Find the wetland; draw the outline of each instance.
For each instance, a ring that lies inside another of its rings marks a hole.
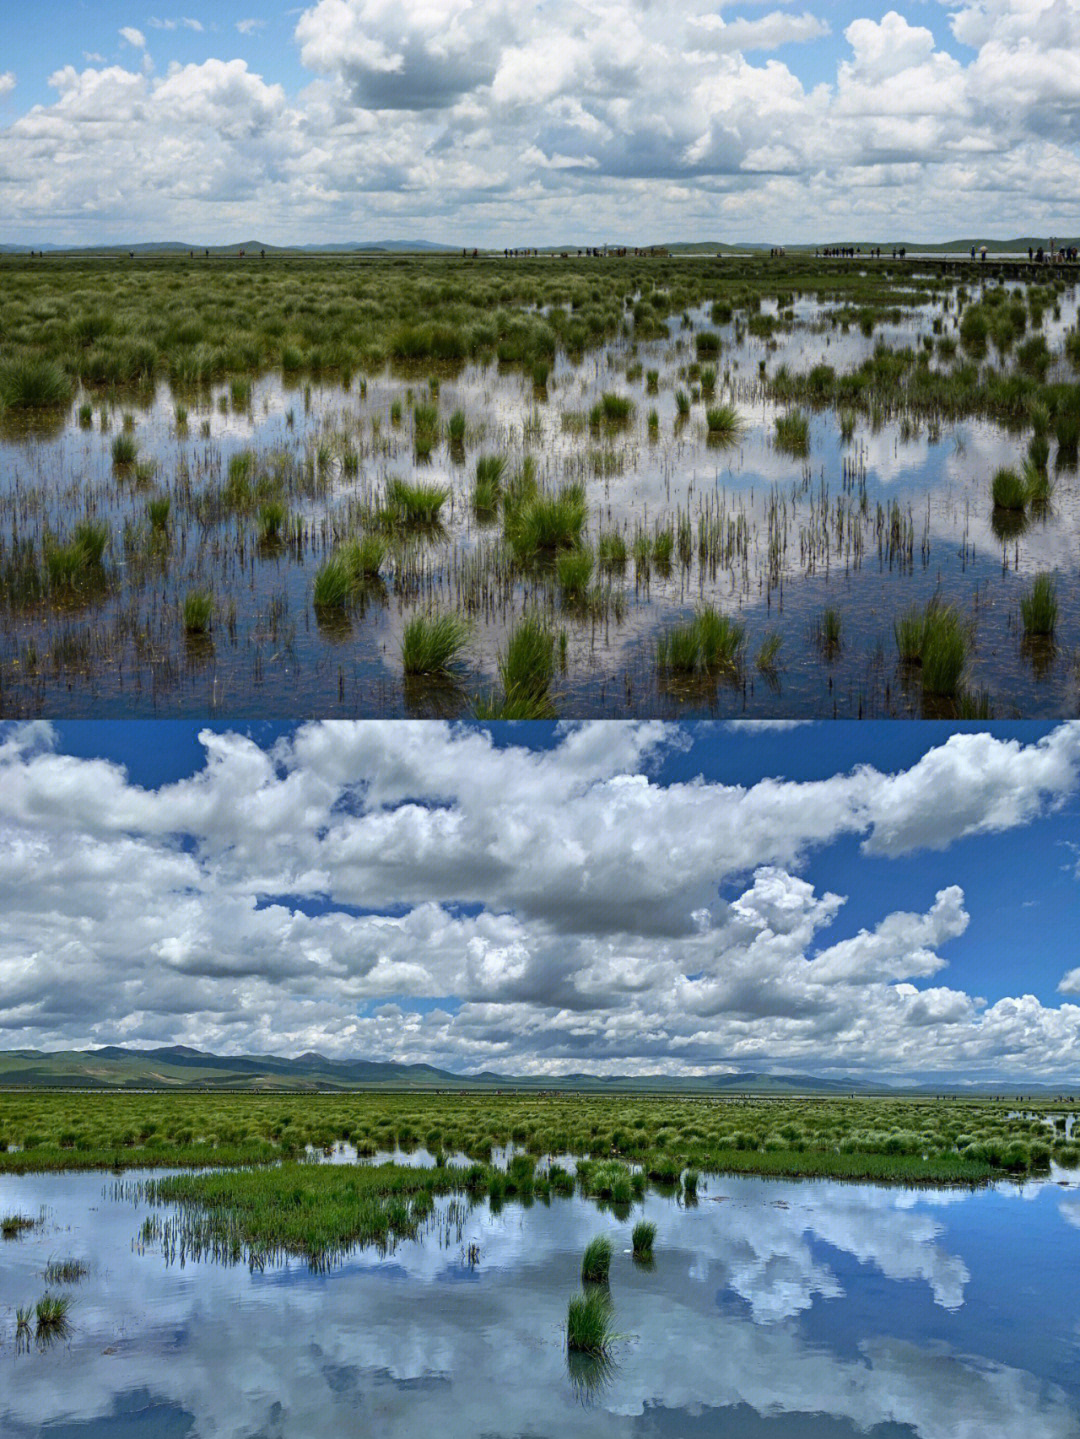
[[[563,717],[1034,717],[1074,713],[1080,700],[1077,457],[1080,423],[1076,275],[1043,267],[656,255],[636,257],[0,260],[0,713],[8,716],[239,715]]]
[[[676,1436],[951,1438],[970,1433],[1064,1439],[1080,1425],[1080,1298],[1060,1277],[1075,1267],[1080,1211],[1073,1100],[1027,1100],[516,1095],[25,1095],[5,1094],[0,1213],[13,1222],[0,1239],[0,1429],[11,1436],[392,1434]],[[968,1155],[968,1177],[897,1181],[811,1177],[826,1154],[898,1159]],[[733,1173],[725,1154],[781,1158],[790,1171]],[[131,1163],[102,1169],[99,1150],[118,1141]],[[187,1150],[206,1149],[197,1168]]]

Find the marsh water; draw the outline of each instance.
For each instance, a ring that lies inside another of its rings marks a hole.
[[[741,1439],[903,1439],[1068,1438],[1080,1434],[1080,1293],[1070,1277],[1080,1270],[1080,1176],[1057,1173],[1050,1179],[966,1191],[709,1176],[695,1205],[651,1191],[628,1217],[575,1197],[500,1208],[441,1199],[423,1235],[386,1253],[358,1250],[320,1274],[295,1259],[259,1269],[169,1257],[140,1238],[149,1207],[139,1196],[138,1175],[76,1174],[0,1177],[0,1211],[41,1215],[42,1225],[0,1245],[0,1427],[5,1439],[87,1439],[119,1435],[149,1439],[417,1436],[737,1436]],[[568,1298],[578,1291],[582,1249],[599,1232],[614,1242],[610,1282],[616,1338],[607,1368],[568,1367],[564,1326]],[[15,1341],[15,1308],[40,1298],[48,1261],[84,1260],[89,1273],[71,1286],[70,1331],[50,1344]],[[655,1264],[643,1269],[631,1259],[630,1228],[642,1214],[656,1224]]]
[[[994,715],[1061,716],[1080,705],[1080,583],[1080,480],[1058,465],[1049,509],[1003,528],[989,495],[995,469],[1022,466],[1029,437],[977,419],[930,423],[885,411],[861,417],[847,440],[835,411],[811,413],[808,453],[794,457],[776,445],[777,405],[763,395],[760,369],[803,371],[822,361],[843,372],[885,345],[914,348],[955,323],[956,295],[943,306],[917,305],[868,335],[837,321],[836,307],[798,299],[773,337],[756,337],[737,321],[713,327],[706,307],[669,320],[669,338],[637,344],[625,337],[574,362],[561,355],[542,390],[520,369],[481,364],[292,383],[278,374],[178,395],[166,386],[101,402],[79,423],[81,396],[51,425],[0,434],[0,520],[9,550],[64,540],[81,520],[105,521],[111,534],[99,582],[70,595],[7,608],[0,629],[0,714],[462,715],[497,684],[498,655],[515,620],[539,607],[560,639],[553,699],[561,715],[886,716],[937,712],[898,661],[892,626],[901,612],[936,595],[960,609],[974,635],[966,688],[988,692]],[[509,562],[498,523],[481,524],[470,503],[477,455],[506,455],[510,473],[532,454],[542,486],[583,482],[588,504],[587,543],[617,530],[631,553],[624,568],[604,574],[589,606],[562,597],[550,565],[520,569]],[[446,487],[442,530],[391,552],[382,574],[344,615],[331,620],[313,609],[313,575],[338,543],[367,522],[392,476]],[[657,636],[707,603],[745,624],[747,664],[738,680],[683,683],[657,670]],[[436,683],[405,680],[399,647],[407,618],[430,608],[454,609],[473,629],[456,676]],[[287,540],[261,543],[254,512],[234,513],[221,501],[231,458],[250,450],[255,472],[277,471],[287,493]],[[1018,603],[1037,572],[1058,577],[1059,620],[1052,640],[1025,641]],[[703,328],[721,337],[715,398],[699,395],[681,420],[676,405]],[[634,562],[634,538],[685,525],[691,542],[669,564]],[[745,427],[735,445],[711,444],[704,413],[712,402],[734,402]],[[443,432],[427,460],[414,451],[413,407],[436,402]],[[589,409],[609,392],[628,396],[636,407],[627,425],[589,429]],[[1076,293],[1068,289],[1041,330],[1055,354],[1077,319]],[[211,634],[186,636],[182,601],[196,588],[214,598]],[[140,468],[113,466],[112,443],[125,429],[137,444]],[[758,670],[752,657],[770,634],[782,637],[776,665]],[[840,615],[840,642],[823,647],[818,635],[824,609]],[[155,533],[146,513],[151,499],[170,499],[169,523]],[[464,443],[450,444],[444,426],[455,409],[467,417]],[[1059,357],[1049,378],[1071,379],[1071,367]],[[990,350],[987,365],[1009,364]]]

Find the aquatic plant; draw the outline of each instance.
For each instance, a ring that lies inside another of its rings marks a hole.
[[[632,1247],[633,1257],[637,1260],[647,1260],[652,1258],[656,1227],[654,1223],[642,1220],[635,1225],[632,1234]]]
[[[799,457],[805,456],[809,450],[809,422],[806,416],[798,411],[792,411],[775,417],[775,441],[777,449],[792,456]]]
[[[669,630],[657,640],[657,660],[661,668],[685,674],[714,674],[724,670],[734,673],[740,668],[746,627],[711,607],[704,607],[689,622]]]
[[[721,439],[733,441],[739,437],[744,427],[741,417],[734,405],[717,405],[706,408],[706,424],[709,437],[714,440]]]
[[[580,598],[586,591],[593,572],[594,560],[591,550],[581,547],[562,551],[558,556],[556,562],[556,574],[559,585],[566,597],[570,599]]]
[[[411,483],[395,476],[387,482],[385,504],[381,514],[384,523],[393,528],[413,529],[434,528],[439,524],[441,508],[450,494],[448,489],[434,485]]]
[[[316,573],[313,585],[313,603],[317,610],[330,610],[344,608],[350,598],[353,587],[353,577],[350,567],[340,555],[334,555],[324,562]]]
[[[1000,468],[993,477],[991,490],[994,508],[1012,512],[1021,512],[1026,508],[1028,493],[1024,480],[1015,470],[1008,468]]]
[[[517,508],[507,508],[504,517],[504,533],[518,559],[527,559],[543,552],[552,552],[579,546],[587,515],[584,485],[576,482],[564,486],[555,493],[540,493]]]
[[[930,603],[925,611],[921,658],[923,688],[926,693],[944,696],[951,696],[957,694],[967,657],[968,637],[966,629],[953,607]]]
[[[404,627],[401,649],[403,669],[406,675],[433,675],[447,672],[457,661],[470,633],[468,624],[455,613],[430,614],[415,614]]]
[[[1058,616],[1058,601],[1054,577],[1048,573],[1040,573],[1035,578],[1031,587],[1020,599],[1020,607],[1024,630],[1027,635],[1049,636],[1054,633]]]
[[[815,641],[822,654],[829,658],[834,657],[841,644],[842,621],[840,613],[834,608],[826,607],[817,619],[815,630]]]
[[[339,557],[347,568],[351,583],[354,588],[364,583],[369,583],[377,579],[387,553],[387,542],[383,536],[375,533],[368,533],[343,544],[339,551]]]
[[[36,1331],[38,1337],[51,1335],[56,1336],[61,1335],[66,1330],[68,1322],[67,1317],[72,1303],[68,1296],[54,1296],[46,1294],[35,1305]]]
[[[63,1260],[50,1260],[42,1273],[46,1283],[52,1285],[69,1284],[76,1284],[89,1274],[89,1267],[84,1261],[73,1258]]]
[[[603,570],[618,571],[625,567],[627,560],[627,548],[624,536],[619,531],[607,531],[600,534],[597,541],[596,553],[598,566]]]
[[[285,505],[281,501],[272,500],[264,503],[260,508],[258,517],[259,521],[260,540],[265,544],[271,544],[277,542],[280,538],[288,513]]]
[[[183,604],[183,617],[184,629],[188,634],[199,635],[208,633],[211,626],[213,607],[212,595],[202,590],[192,590],[186,594]]]
[[[119,468],[135,464],[139,447],[136,440],[131,434],[125,432],[118,435],[113,440],[111,449],[113,464]]]
[[[583,1295],[571,1297],[568,1305],[567,1324],[567,1344],[570,1351],[589,1355],[600,1356],[608,1353],[612,1340],[612,1325],[613,1309],[610,1298],[603,1289],[594,1287]]]
[[[594,1284],[607,1284],[613,1249],[611,1241],[607,1236],[601,1235],[591,1240],[584,1251],[581,1274],[583,1283]]]
[[[460,446],[464,443],[466,431],[466,417],[463,409],[458,408],[454,411],[449,419],[447,429],[448,437],[452,445]]]
[[[66,404],[71,396],[72,386],[70,380],[59,364],[50,358],[29,356],[9,360],[0,365],[0,409],[19,410],[45,409]]]
[[[22,1234],[38,1226],[41,1221],[25,1214],[19,1213],[10,1213],[0,1217],[0,1238],[7,1240],[18,1238]]]
[[[473,507],[478,516],[493,516],[497,509],[508,459],[502,455],[485,455],[477,458],[473,494]]]
[[[783,642],[783,638],[779,631],[772,631],[764,637],[755,657],[755,664],[758,669],[767,673],[775,670],[778,656]]]
[[[499,671],[506,697],[545,697],[549,688],[554,670],[554,636],[541,617],[534,612],[524,616],[513,629],[499,661]]]

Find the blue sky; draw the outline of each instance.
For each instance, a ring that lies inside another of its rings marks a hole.
[[[454,726],[388,723],[235,726],[153,722],[6,727],[0,735],[0,821],[10,854],[0,885],[7,923],[0,945],[0,1043],[5,1047],[180,1042],[225,1050],[366,1054],[468,1069],[634,1072],[742,1068],[920,1077],[1069,1081],[1080,1074],[1080,822],[1080,725],[710,725]]]
[[[315,0],[294,6],[193,3],[162,11],[130,1],[47,0],[6,29],[0,61],[0,243],[88,243],[170,239],[209,244],[254,237],[274,243],[425,237],[454,245],[695,239],[786,241],[936,239],[1063,233],[1075,224],[1080,128],[1080,9],[1073,0],[687,0],[674,11],[642,0],[610,0],[601,8],[560,0],[529,8],[503,0]]]

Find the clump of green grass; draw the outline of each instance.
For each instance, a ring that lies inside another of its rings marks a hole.
[[[624,536],[618,531],[602,532],[597,541],[597,563],[602,570],[617,571],[625,567],[627,560],[627,548]]]
[[[933,600],[922,610],[910,609],[897,619],[893,627],[901,662],[920,666],[924,691],[934,695],[953,696],[957,694],[967,657],[969,640],[966,628],[954,608]]]
[[[441,509],[449,495],[449,490],[442,487],[409,482],[396,477],[389,480],[386,487],[386,500],[382,515],[385,523],[391,528],[414,529],[433,529],[439,525]]]
[[[771,631],[763,640],[758,650],[755,660],[756,667],[761,671],[767,674],[776,669],[778,655],[782,645],[782,635],[777,631]]]
[[[798,411],[790,411],[775,418],[775,441],[777,449],[795,457],[805,457],[809,451],[809,422],[807,416]]]
[[[697,1187],[700,1177],[697,1171],[693,1169],[688,1169],[683,1178],[683,1191],[685,1196],[692,1197],[696,1197],[697,1191]]]
[[[68,1296],[54,1296],[46,1294],[35,1305],[36,1331],[38,1336],[60,1336],[68,1327],[68,1314],[72,1303]]]
[[[617,426],[628,423],[634,412],[634,405],[632,400],[627,396],[611,392],[606,392],[602,395],[600,403],[603,419],[608,425]]]
[[[584,1283],[604,1285],[608,1282],[612,1252],[612,1244],[608,1236],[598,1236],[589,1242],[584,1252],[582,1264],[582,1279]]]
[[[554,635],[537,613],[529,613],[520,620],[511,633],[505,650],[500,657],[499,670],[506,698],[513,696],[542,698],[547,696],[554,670]]]
[[[54,360],[31,357],[11,360],[0,366],[0,408],[15,410],[45,409],[66,404],[71,397],[72,385],[64,371]]]
[[[967,657],[969,641],[966,627],[953,607],[931,600],[923,610],[909,609],[894,623],[894,632],[901,662],[921,666],[923,687],[927,693],[946,696],[956,696]]]
[[[353,587],[372,582],[378,578],[387,553],[387,543],[383,536],[373,533],[369,533],[345,543],[339,552],[340,557],[347,567]]]
[[[1051,574],[1041,573],[1035,577],[1031,589],[1021,597],[1020,607],[1025,634],[1036,636],[1049,636],[1054,633],[1058,615],[1058,604],[1055,580]]]
[[[38,1226],[42,1221],[21,1213],[10,1213],[0,1218],[0,1238],[7,1240],[16,1239],[26,1232]]]
[[[1026,501],[1033,511],[1042,512],[1048,508],[1052,496],[1054,485],[1047,468],[1036,464],[1029,458],[1024,465],[1022,476]]]
[[[449,420],[447,429],[448,437],[452,445],[459,447],[464,444],[466,432],[466,416],[463,409],[458,408],[454,411]]]
[[[707,356],[719,356],[721,349],[721,340],[719,335],[711,331],[701,331],[695,337],[695,350],[699,360]]]
[[[684,419],[689,416],[691,408],[691,402],[689,394],[683,389],[679,388],[675,393],[676,408],[678,417]]]
[[[729,404],[710,406],[706,409],[706,422],[709,438],[714,441],[725,441],[734,442],[742,432],[743,423],[735,406]]]
[[[469,625],[456,614],[444,613],[431,615],[417,614],[406,624],[401,647],[403,670],[408,675],[431,675],[445,673],[454,665],[469,637]]]
[[[1023,479],[1016,471],[1009,468],[1001,468],[995,474],[992,481],[992,498],[995,509],[1011,512],[1023,512],[1028,501],[1028,491]]]
[[[594,559],[591,550],[583,547],[563,551],[558,556],[556,563],[556,574],[559,586],[568,599],[578,599],[587,591],[594,567]]]
[[[532,366],[531,372],[532,382],[535,389],[540,390],[546,389],[550,371],[547,361],[536,361]]]
[[[657,657],[660,668],[684,674],[711,675],[724,671],[737,673],[741,666],[746,627],[711,607],[705,607],[688,623],[673,628],[659,638],[657,645]]]
[[[93,422],[93,405],[85,401],[79,406],[78,417],[80,428],[87,429],[92,428]]]
[[[138,444],[133,435],[123,432],[114,438],[111,449],[113,464],[119,468],[130,466],[135,463],[138,451]]]
[[[642,1220],[635,1225],[632,1234],[632,1249],[634,1260],[647,1261],[653,1257],[653,1247],[656,1231],[656,1224]]]
[[[829,658],[834,657],[841,645],[842,619],[840,613],[832,607],[826,607],[818,618],[815,630],[815,641],[822,654]]]
[[[353,578],[348,564],[338,555],[333,555],[321,565],[315,576],[313,587],[313,602],[317,610],[327,611],[344,608],[352,594]]]
[[[578,482],[562,486],[556,493],[539,493],[516,508],[506,508],[504,518],[504,534],[519,560],[528,559],[545,552],[550,553],[579,546],[587,515],[587,507],[584,486]]]
[[[45,559],[50,582],[54,589],[70,588],[101,574],[102,560],[109,536],[108,525],[87,521],[76,526],[67,544],[61,545],[51,543],[46,546]]]
[[[287,516],[287,509],[282,502],[275,500],[264,502],[259,511],[259,526],[260,540],[265,544],[272,544],[279,541]]]
[[[53,1260],[48,1262],[43,1272],[43,1277],[46,1283],[51,1285],[70,1284],[76,1284],[88,1275],[89,1269],[88,1265],[81,1260],[70,1258],[63,1260]]]
[[[189,634],[200,635],[208,633],[211,626],[213,607],[212,597],[207,591],[193,590],[186,594],[183,605],[183,619],[185,631]]]
[[[492,517],[497,510],[507,465],[506,457],[501,455],[485,455],[477,458],[473,494],[473,508],[478,517]]]
[[[594,1287],[583,1295],[572,1297],[569,1302],[567,1320],[567,1343],[569,1351],[595,1356],[607,1355],[612,1339],[611,1327],[613,1310],[610,1299],[604,1290]]]

